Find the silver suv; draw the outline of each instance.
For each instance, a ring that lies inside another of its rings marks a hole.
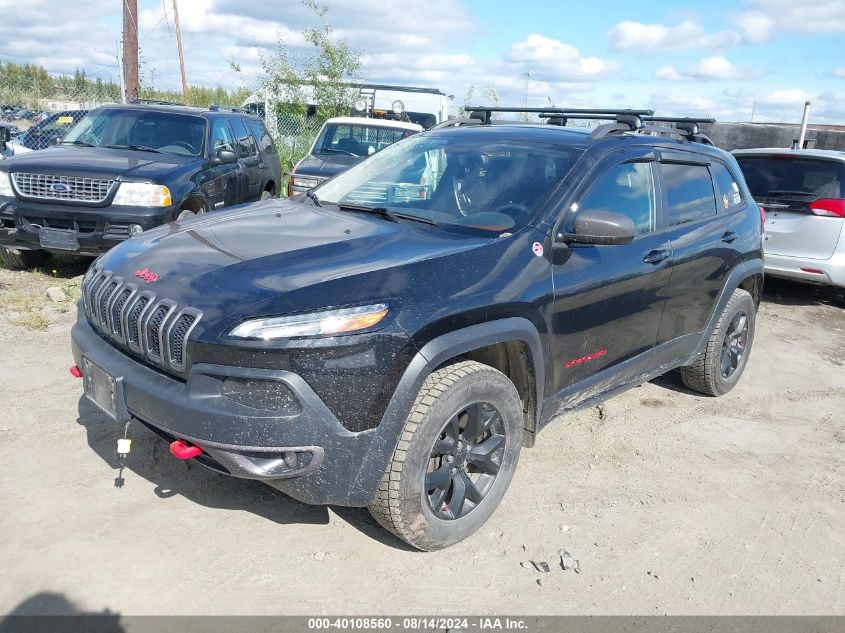
[[[845,183],[845,152],[826,150],[793,150],[778,148],[759,148],[733,151],[754,199],[767,213],[764,242],[766,275],[811,283],[845,287]]]

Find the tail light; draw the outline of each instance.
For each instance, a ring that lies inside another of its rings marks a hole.
[[[759,207],[761,227],[761,233],[765,233],[765,224],[767,217],[764,207],[760,206]]]
[[[813,214],[820,216],[845,218],[845,199],[819,199],[809,204],[809,207]]]

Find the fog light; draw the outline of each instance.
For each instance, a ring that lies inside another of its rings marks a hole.
[[[283,459],[286,465],[292,470],[298,469],[298,458],[296,452],[283,452]]]
[[[138,224],[130,224],[128,228],[129,235],[133,237],[138,235],[144,231],[143,227]]]

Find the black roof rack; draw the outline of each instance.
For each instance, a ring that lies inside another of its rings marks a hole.
[[[212,105],[207,108],[211,111],[225,111],[230,112],[247,114],[251,114],[248,110],[235,106],[223,105],[216,104]]]
[[[157,105],[180,106],[185,105],[183,104],[163,100],[147,99],[142,99],[138,98],[128,102],[132,104]]]
[[[470,118],[479,119],[482,123],[489,124],[492,119],[492,113],[535,113],[550,119],[561,118],[612,119],[619,115],[644,116],[652,115],[654,110],[610,109],[576,108],[560,108],[506,107],[469,106],[464,109],[470,113]]]
[[[634,132],[677,135],[686,140],[712,145],[712,141],[700,131],[700,123],[715,123],[715,119],[691,117],[656,117],[651,109],[617,109],[504,107],[496,106],[466,106],[465,111],[469,112],[468,118],[454,118],[436,125],[432,129],[470,125],[491,125],[493,113],[535,113],[549,124],[565,126],[570,119],[593,120],[604,120],[611,121],[593,129],[590,136],[594,140],[602,139],[610,135]],[[646,124],[651,122],[673,124],[673,127]]]

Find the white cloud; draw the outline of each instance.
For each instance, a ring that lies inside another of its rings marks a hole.
[[[735,16],[733,21],[742,29],[743,36],[743,40],[753,43],[760,43],[768,40],[774,25],[774,20],[766,13],[759,11],[746,11]]]
[[[845,78],[845,67],[839,67],[835,69],[834,68],[833,74],[835,77],[840,78]]]
[[[686,49],[724,49],[738,44],[742,38],[737,32],[729,31],[708,32],[701,26],[690,20],[686,20],[675,26],[668,26],[661,24],[648,24],[632,21],[622,21],[607,33],[613,50],[637,52]]]
[[[562,81],[605,78],[618,71],[619,67],[618,62],[582,55],[576,47],[557,40],[537,34],[531,34],[523,41],[513,44],[504,59],[514,65],[523,67],[539,78],[555,81]]]
[[[749,4],[754,7],[755,12],[768,16],[779,30],[794,32],[845,33],[845,3],[841,0],[815,0],[811,2],[796,2],[792,0],[748,0]]]
[[[723,56],[712,56],[704,58],[697,64],[685,72],[680,72],[670,65],[659,68],[655,73],[655,78],[666,81],[689,81],[693,80],[704,81],[735,81],[756,79],[764,75],[761,70],[748,67],[742,67],[736,66]]]

